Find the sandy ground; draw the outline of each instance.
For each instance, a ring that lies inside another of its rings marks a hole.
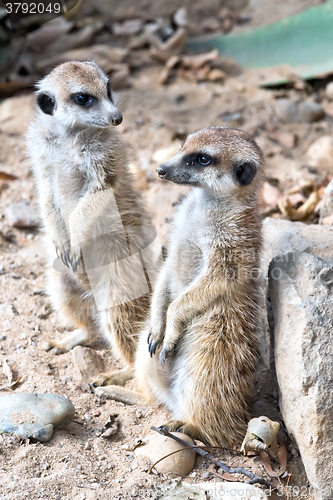
[[[69,398],[76,408],[75,418],[68,430],[56,431],[50,442],[45,444],[22,442],[9,436],[0,436],[0,499],[98,500],[124,498],[156,498],[156,489],[170,483],[170,478],[147,473],[148,463],[132,454],[135,444],[149,433],[151,425],[160,425],[170,417],[165,409],[127,407],[120,403],[101,400],[74,382],[72,352],[58,356],[40,350],[39,346],[48,338],[57,338],[67,331],[56,312],[51,310],[48,297],[43,294],[45,283],[44,258],[40,232],[11,229],[4,213],[8,204],[26,199],[36,203],[36,193],[24,142],[24,132],[32,114],[32,100],[30,94],[13,103],[13,118],[0,126],[0,170],[17,175],[17,180],[2,184],[0,196],[0,304],[12,304],[18,314],[0,316],[0,367],[6,358],[13,371],[24,378],[14,392],[53,392]],[[275,115],[274,104],[277,96],[305,98],[305,92],[294,90],[268,90],[257,87],[252,76],[245,73],[236,78],[229,78],[222,84],[178,81],[166,87],[158,85],[159,67],[142,70],[130,78],[130,88],[120,91],[118,105],[124,115],[124,123],[117,129],[129,146],[131,164],[162,243],[167,245],[167,237],[174,206],[182,192],[181,188],[164,184],[156,178],[155,169],[165,153],[160,151],[157,159],[153,154],[164,148],[178,148],[184,135],[205,126],[218,125],[233,126],[249,132],[263,149],[267,158],[267,176],[276,179],[282,193],[302,181],[322,182],[326,174],[307,168],[305,154],[310,144],[318,137],[333,132],[333,119],[328,116],[315,124],[282,124]],[[288,469],[290,477],[282,480],[283,485],[308,486],[297,452],[291,442]],[[262,367],[258,372],[256,387],[257,400],[263,397],[277,412],[277,395],[275,386],[267,384],[268,376]],[[245,458],[217,452],[228,465],[243,465],[268,479],[258,458]],[[118,414],[121,430],[110,442],[100,436],[108,416]],[[296,133],[296,147],[288,149],[270,139],[271,130]],[[186,480],[190,482],[202,481],[209,464],[202,459],[198,459],[194,470]],[[119,366],[106,346],[99,344],[98,349],[111,369]],[[264,4],[258,0],[250,2],[253,9]],[[271,498],[282,498],[274,493]]]

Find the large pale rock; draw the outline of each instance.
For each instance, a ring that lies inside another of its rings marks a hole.
[[[99,353],[92,349],[87,347],[77,346],[72,350],[73,359],[74,363],[74,378],[75,382],[80,383],[91,383],[93,379],[101,373],[105,371],[105,365],[104,361],[102,357]]]
[[[134,454],[148,458],[152,465],[160,459],[173,452],[184,448],[181,444],[168,437],[166,437],[156,433],[148,436],[147,443],[143,446],[136,449]],[[195,452],[191,450],[183,450],[166,458],[157,464],[155,468],[159,472],[165,474],[170,474],[179,477],[179,476],[183,477],[189,474],[193,469],[195,461]],[[177,432],[171,433],[190,444],[194,444],[191,438],[184,434]]]
[[[333,426],[333,395],[332,391],[333,379],[333,346],[331,337],[333,330],[333,294],[332,290],[333,268],[333,227],[310,225],[286,221],[268,220],[263,224],[266,238],[266,256],[270,252],[274,257],[269,267],[269,292],[274,318],[274,343],[276,371],[280,394],[280,407],[288,432],[293,435],[300,451],[306,472],[312,487],[316,489],[316,500],[329,499],[332,495],[328,494],[333,474],[333,464],[331,458],[333,454],[332,430]]]

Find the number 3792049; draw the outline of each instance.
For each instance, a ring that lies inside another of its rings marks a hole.
[[[16,3],[5,3],[6,11],[9,14],[16,14],[20,13],[25,14],[41,14],[45,13],[54,14],[59,14],[61,11],[61,3],[56,3],[50,2],[49,4],[39,3],[18,2]]]

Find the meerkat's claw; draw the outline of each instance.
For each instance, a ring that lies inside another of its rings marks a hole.
[[[154,342],[153,342],[149,344],[149,348],[150,356],[152,357],[156,352],[157,348],[160,343],[161,342],[156,341]]]
[[[71,263],[72,269],[74,273],[76,273],[79,266],[80,266],[81,262],[81,256],[79,256],[75,261]]]

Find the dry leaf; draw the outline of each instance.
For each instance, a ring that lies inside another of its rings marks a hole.
[[[292,203],[288,197],[284,202],[277,204],[282,214],[287,218],[292,221],[300,221],[304,220],[310,216],[314,212],[317,205],[320,200],[320,195],[318,191],[313,191],[307,200],[297,209],[293,208]]]
[[[241,447],[241,451],[246,452],[251,450],[256,451],[265,449],[270,446],[275,440],[280,426],[279,422],[272,421],[268,417],[262,416],[257,418],[251,419],[248,424],[248,428],[243,442]]]
[[[12,181],[17,179],[17,177],[15,176],[2,171],[0,171],[0,180],[7,180]]]
[[[279,477],[285,473],[287,465],[287,453],[286,446],[282,444],[279,448],[278,453],[278,458],[280,463],[280,467],[277,471],[273,471],[272,467],[271,460],[267,452],[263,451],[260,452],[260,457],[263,465],[266,471],[270,477]]]
[[[0,391],[3,390],[10,388],[14,388],[16,385],[22,381],[22,376],[19,376],[16,380],[10,383],[5,383],[1,385],[0,386]]]
[[[182,50],[185,44],[187,37],[187,33],[186,29],[182,28],[178,28],[171,37],[167,39],[167,41],[163,43],[157,48],[152,48],[150,52],[151,58],[159,62],[165,63],[173,56],[179,54]]]

